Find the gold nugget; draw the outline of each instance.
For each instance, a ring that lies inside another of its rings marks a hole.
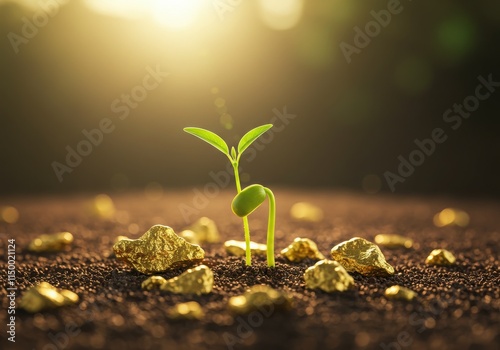
[[[306,287],[310,289],[320,289],[328,293],[337,291],[342,292],[353,288],[355,284],[354,280],[339,262],[328,260],[321,260],[306,270],[304,276]]]
[[[190,226],[181,232],[181,236],[191,243],[198,244],[206,242],[211,243],[215,243],[220,242],[220,235],[217,226],[214,221],[206,217],[202,217],[199,219]]]
[[[379,234],[375,236],[375,242],[377,245],[392,249],[396,248],[400,248],[402,247],[408,249],[413,246],[413,240],[409,238],[400,235],[392,234]]]
[[[319,251],[315,242],[307,238],[300,238],[298,237],[286,248],[281,251],[281,254],[285,256],[289,261],[294,262],[299,262],[307,258],[319,260],[325,259],[322,253]]]
[[[385,257],[377,245],[362,238],[355,237],[347,241],[341,243],[332,248],[331,252],[332,258],[338,262],[349,272],[357,272],[366,276],[384,276],[394,274],[394,269],[391,265],[387,263]]]
[[[456,260],[455,256],[450,252],[448,250],[442,249],[434,249],[430,254],[427,258],[426,257],[425,263],[429,265],[438,265],[445,266],[454,264]]]
[[[434,215],[433,222],[437,227],[441,227],[455,225],[465,227],[469,224],[470,218],[467,212],[459,209],[453,208],[446,208]]]
[[[156,272],[161,272],[173,267],[198,262],[204,258],[204,250],[199,246],[188,243],[185,239],[177,235],[171,227],[159,225],[155,225],[148,230],[143,236],[136,240],[126,239],[120,240],[114,244],[113,249],[117,258],[124,261],[129,264],[138,271],[145,274],[152,274]]]
[[[390,299],[394,299],[410,301],[417,297],[417,293],[413,291],[410,289],[397,285],[393,285],[385,290],[384,294],[386,298]]]
[[[141,288],[145,290],[160,289],[163,285],[167,283],[166,279],[160,276],[151,276],[141,283]]]
[[[291,217],[297,220],[301,221],[314,222],[320,222],[323,218],[323,213],[322,209],[310,203],[304,202],[298,202],[293,205],[290,211]]]
[[[105,194],[99,194],[89,203],[88,208],[89,212],[95,216],[104,219],[109,219],[114,216],[116,211],[113,200],[112,201],[111,197]]]
[[[45,252],[55,252],[63,250],[64,248],[72,243],[74,238],[72,234],[68,232],[59,232],[61,233],[49,234],[43,234],[37,237],[31,241],[28,247],[29,251],[38,253]]]
[[[269,308],[289,309],[292,305],[291,299],[289,295],[283,292],[274,289],[266,285],[254,285],[247,290],[243,295],[236,296],[229,299],[228,305],[231,311],[238,314],[246,314],[256,310],[262,311],[263,310],[269,311]]]
[[[160,286],[161,291],[166,291],[178,294],[196,294],[198,295],[210,293],[213,289],[214,277],[212,270],[203,264],[194,268],[190,269],[178,276],[168,280]]]
[[[194,301],[182,303],[177,304],[169,310],[168,315],[169,318],[174,319],[201,320],[205,316],[202,308],[198,302]]]
[[[27,311],[31,313],[36,313],[46,309],[55,308],[63,306],[70,305],[77,303],[79,299],[78,295],[68,290],[62,290],[58,289],[46,282],[42,282],[36,286],[31,288],[24,293],[20,301],[19,306]]]
[[[225,250],[228,254],[236,256],[245,256],[246,248],[246,243],[243,241],[229,240],[224,243]],[[251,241],[250,243],[251,255],[259,255],[266,256],[267,252],[267,244],[261,244]]]

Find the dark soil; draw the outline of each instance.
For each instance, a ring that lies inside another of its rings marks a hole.
[[[339,193],[278,190],[276,194],[278,208],[276,246],[277,253],[299,236],[314,239],[325,256],[336,243],[358,236],[372,240],[377,233],[386,232],[407,235],[416,241],[414,248],[409,250],[382,250],[397,272],[391,278],[354,276],[357,286],[353,292],[329,294],[305,289],[302,272],[314,261],[290,264],[277,254],[275,270],[267,268],[265,258],[255,258],[253,267],[246,267],[240,258],[228,257],[221,244],[205,244],[206,258],[204,262],[214,270],[215,282],[213,293],[201,296],[188,296],[141,290],[141,282],[147,277],[118,262],[112,254],[112,243],[117,234],[137,238],[154,224],[170,225],[178,232],[187,225],[179,210],[179,204],[193,206],[193,192],[167,192],[161,200],[151,200],[140,194],[114,196],[115,204],[120,213],[117,219],[106,220],[89,216],[83,207],[90,197],[34,198],[5,198],[0,205],[13,205],[21,212],[20,220],[15,224],[0,223],[0,253],[6,257],[7,238],[16,239],[17,283],[17,302],[26,289],[42,281],[76,292],[82,301],[77,305],[32,315],[18,309],[16,313],[16,343],[6,341],[7,306],[6,289],[0,291],[3,309],[0,315],[2,349],[194,349],[389,349],[498,349],[500,345],[500,264],[498,259],[500,236],[499,221],[500,203],[480,201],[460,201],[443,198],[375,197]],[[261,283],[287,291],[293,296],[295,307],[289,311],[276,310],[270,314],[255,313],[248,316],[233,316],[227,309],[228,298],[241,293],[249,286]],[[203,209],[189,218],[191,222],[201,216],[209,216],[217,222],[223,239],[243,239],[242,222],[229,211],[233,192],[224,192],[211,199]],[[62,253],[38,255],[25,251],[30,239],[39,234],[70,230],[76,237],[73,246]],[[470,213],[472,223],[466,228],[455,227],[437,228],[432,223],[433,214],[446,207],[458,207]],[[196,299],[207,313],[203,321],[172,321],[167,316],[168,309],[175,304]],[[288,214],[292,204],[298,201],[309,201],[325,209],[325,219],[319,223],[295,222]],[[423,263],[430,250],[439,247],[449,249],[457,256],[457,265],[450,267],[429,267]],[[384,288],[398,283],[419,292],[419,299],[412,302],[390,301],[383,297]],[[261,208],[249,218],[253,241],[265,243],[267,208]],[[185,268],[160,274],[167,278],[180,274]],[[0,284],[7,286],[6,273],[1,273]],[[6,272],[6,260],[2,259],[1,270]]]

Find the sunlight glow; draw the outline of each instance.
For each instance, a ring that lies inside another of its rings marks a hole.
[[[110,0],[85,0],[88,6],[97,12],[104,14],[127,18],[135,18],[148,17],[153,18],[156,23],[174,29],[182,29],[187,27],[194,23],[198,16],[203,3],[203,0]]]
[[[202,0],[156,0],[151,8],[153,17],[157,22],[171,28],[185,28],[194,22],[197,18],[202,4]]]
[[[280,30],[286,30],[294,27],[299,21],[302,15],[303,7],[303,0],[259,0],[259,4],[261,16],[262,19],[267,26],[273,29]]]

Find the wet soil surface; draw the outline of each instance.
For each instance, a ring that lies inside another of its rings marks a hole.
[[[84,206],[93,196],[18,198],[3,198],[0,205],[12,205],[20,211],[19,221],[13,225],[0,221],[1,283],[2,311],[0,315],[2,349],[58,350],[67,349],[322,349],[498,349],[500,345],[500,274],[499,270],[500,202],[438,198],[368,196],[324,191],[275,190],[277,200],[276,269],[267,268],[265,258],[254,257],[253,267],[246,267],[241,258],[227,256],[221,244],[202,244],[206,252],[205,264],[213,270],[215,277],[214,292],[204,296],[176,295],[163,292],[141,290],[141,283],[147,277],[116,260],[112,252],[113,241],[118,234],[138,238],[154,224],[170,225],[177,232],[201,216],[208,216],[217,222],[223,241],[229,239],[243,240],[242,223],[229,210],[233,192],[222,192],[205,201],[190,190],[165,192],[160,200],[137,193],[112,196],[118,211],[113,219],[102,219],[88,214]],[[388,262],[395,267],[396,275],[389,277],[365,277],[355,274],[356,288],[350,292],[329,294],[304,288],[303,272],[315,262],[289,263],[278,253],[296,237],[312,238],[326,257],[334,245],[356,236],[372,240],[376,233],[404,234],[416,242],[412,249],[394,250],[382,249]],[[26,289],[41,281],[76,292],[81,299],[78,305],[32,314],[16,309],[16,343],[7,342],[7,262],[7,239],[16,239],[16,302]],[[231,315],[227,307],[227,300],[256,284],[267,284],[290,293],[294,300],[294,308],[289,311],[256,312],[246,316]],[[26,250],[29,241],[38,234],[71,231],[75,237],[74,244],[62,252],[51,254],[33,254]],[[458,207],[470,213],[471,221],[469,227],[435,227],[432,220],[434,214],[446,207]],[[177,303],[192,300],[198,301],[206,313],[202,321],[175,321],[168,318],[168,309]],[[299,201],[313,202],[324,210],[325,219],[318,223],[298,222],[289,217],[290,206]],[[425,257],[435,248],[446,248],[457,256],[457,264],[451,267],[430,267],[424,264]],[[265,243],[268,208],[260,208],[249,218],[253,241]],[[418,292],[419,298],[413,302],[389,301],[383,295],[384,289],[394,284],[405,286]],[[183,272],[185,267],[159,274],[169,279]]]

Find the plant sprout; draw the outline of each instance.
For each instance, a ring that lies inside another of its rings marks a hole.
[[[194,127],[187,127],[182,130],[201,139],[214,147],[227,156],[233,167],[237,192],[239,195],[242,191],[239,175],[239,162],[244,151],[258,138],[264,133],[274,126],[271,124],[266,124],[255,128],[246,133],[241,139],[238,144],[238,151],[232,146],[230,151],[226,143],[221,137],[214,133],[205,129]],[[249,227],[247,215],[242,216],[246,246],[246,265],[251,266],[250,236]],[[251,194],[255,194],[253,189],[242,197],[250,200]],[[251,212],[257,208],[262,203],[265,198],[250,212]],[[271,192],[270,200],[274,201],[274,197]],[[273,243],[274,241],[274,227],[273,229]],[[274,265],[274,254],[273,256],[273,267]],[[239,199],[236,203],[240,203]]]
[[[274,254],[274,241],[275,219],[275,215],[276,211],[275,206],[275,198],[273,193],[270,189],[258,184],[254,184],[247,187],[235,196],[232,203],[232,210],[237,216],[245,218],[261,205],[268,196],[269,200],[269,212],[267,238],[267,261],[269,267],[275,267]]]

